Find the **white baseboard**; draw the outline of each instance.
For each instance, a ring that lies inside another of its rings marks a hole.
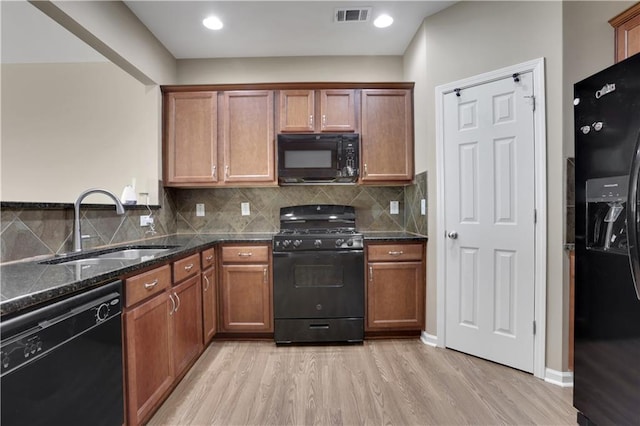
[[[434,347],[438,346],[437,345],[437,336],[429,334],[424,331],[422,331],[420,340],[425,344]]]
[[[573,387],[573,372],[569,371],[557,371],[546,367],[544,380],[552,384],[562,387]]]

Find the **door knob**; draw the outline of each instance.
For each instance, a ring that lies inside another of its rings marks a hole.
[[[447,234],[447,236],[451,239],[457,239],[458,237],[458,233],[456,231],[452,231]]]

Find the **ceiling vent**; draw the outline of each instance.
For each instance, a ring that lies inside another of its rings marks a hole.
[[[340,23],[344,23],[367,22],[371,14],[371,7],[364,7],[362,8],[341,8],[335,9],[335,22]]]

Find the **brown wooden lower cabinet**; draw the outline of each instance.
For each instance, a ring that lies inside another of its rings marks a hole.
[[[200,273],[192,277],[173,287],[173,294],[176,299],[176,307],[173,313],[173,320],[174,328],[172,348],[173,348],[175,376],[179,377],[200,353],[202,349],[202,311]]]
[[[204,345],[209,343],[216,333],[217,329],[217,288],[216,271],[214,267],[210,267],[202,272],[202,293],[203,315],[203,341]]]
[[[424,257],[425,247],[423,243],[409,244],[405,243],[399,244],[370,244],[367,248],[367,261],[366,286],[367,302],[365,331],[420,331],[424,328],[425,312],[425,262]]]
[[[127,404],[127,424],[136,425],[145,422],[164,399],[172,388],[202,351],[202,308],[199,254],[173,262],[173,276],[178,277],[181,281],[171,285],[168,265],[155,269],[125,280],[126,308],[124,312],[125,340],[125,368]]]
[[[258,333],[273,332],[272,297],[272,284],[270,264],[270,249],[268,245],[238,246],[222,246],[222,272],[220,286],[220,331],[235,333]]]
[[[164,291],[132,309],[125,310],[124,317],[126,344],[127,421],[129,425],[138,425],[155,409],[172,385],[174,378],[172,343],[173,339],[173,322],[170,314],[172,307],[168,292]]]

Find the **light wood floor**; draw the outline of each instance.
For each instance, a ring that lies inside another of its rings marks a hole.
[[[383,341],[367,341],[361,346],[311,346],[277,347],[272,342],[213,342],[151,420],[150,425],[355,425],[361,424],[390,425],[491,425],[498,424],[521,425],[538,424],[547,425],[576,424],[576,413],[572,405],[572,390],[549,384],[528,374],[450,350],[429,347],[416,340],[387,340]]]

